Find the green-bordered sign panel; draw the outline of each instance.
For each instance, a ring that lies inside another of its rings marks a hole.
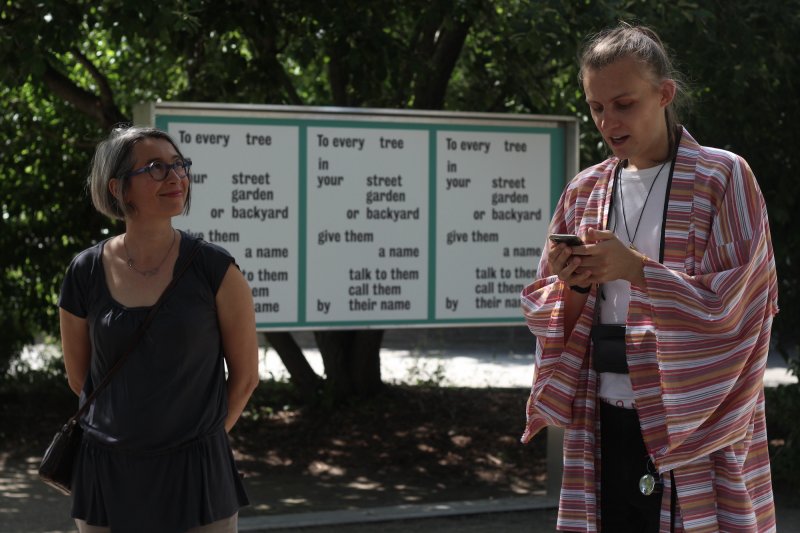
[[[486,325],[517,325],[522,323],[518,293],[534,277],[552,211],[567,178],[577,171],[577,123],[573,118],[517,115],[183,103],[153,103],[136,107],[135,122],[168,131],[193,163],[191,214],[175,219],[175,226],[226,248],[233,254],[251,286],[258,330]]]

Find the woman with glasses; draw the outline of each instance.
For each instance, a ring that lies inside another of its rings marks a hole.
[[[253,304],[249,286],[228,252],[213,244],[203,243],[132,352],[80,421],[85,433],[74,471],[72,513],[80,532],[236,532],[238,509],[249,502],[233,460],[228,435],[258,382],[257,345]],[[172,228],[172,218],[190,209],[190,162],[166,133],[151,128],[117,128],[96,149],[88,182],[94,206],[100,213],[125,222],[125,233],[107,239],[79,253],[69,265],[59,299],[62,345],[69,386],[83,401],[129,347],[134,334],[198,239]]]

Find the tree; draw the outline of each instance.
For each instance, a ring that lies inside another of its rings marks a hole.
[[[682,121],[702,144],[728,149],[742,155],[752,166],[767,202],[778,271],[781,311],[774,321],[773,338],[796,372],[800,374],[800,330],[795,326],[800,320],[800,258],[797,254],[800,247],[797,216],[800,181],[792,177],[800,162],[796,147],[800,144],[800,123],[791,118],[800,116],[800,102],[796,97],[800,75],[800,43],[794,36],[800,28],[800,1],[664,2],[626,0],[615,2],[568,2],[548,0],[539,2],[500,3],[496,13],[505,22],[488,26],[476,26],[467,39],[465,52],[451,82],[448,105],[456,109],[468,109],[477,102],[482,110],[571,115],[580,117],[581,167],[600,160],[607,152],[593,126],[577,80],[577,59],[584,37],[623,20],[653,27],[672,51],[678,70],[685,74],[687,102],[681,113]]]
[[[775,326],[778,339],[787,347],[797,346],[799,245],[794,216],[800,183],[790,173],[798,167],[797,105],[799,1],[679,2],[634,1],[410,0],[292,2],[288,0],[166,0],[162,2],[6,0],[0,10],[0,103],[0,244],[3,248],[0,315],[0,368],[37,334],[57,332],[56,297],[66,264],[77,251],[121,229],[94,213],[82,188],[94,144],[118,121],[128,120],[135,102],[159,100],[385,107],[577,115],[580,120],[582,165],[597,161],[605,152],[590,121],[577,78],[576,58],[584,36],[625,18],[653,26],[674,49],[680,69],[689,73],[695,103],[684,120],[702,143],[730,148],[746,157],[756,172],[768,202],[779,268],[782,309]],[[325,362],[327,395],[338,400],[357,393],[369,394],[380,387],[379,331],[318,332],[316,336]],[[312,396],[320,383],[289,333],[267,335],[291,370],[293,381]]]
[[[10,67],[5,76],[17,82],[17,90],[39,90],[29,104],[44,100],[68,108],[92,133],[83,138],[96,139],[115,124],[126,121],[136,100],[170,99],[325,104],[352,106],[441,108],[446,88],[475,12],[480,12],[481,2],[386,2],[368,6],[360,2],[323,2],[304,7],[292,2],[264,4],[246,1],[214,2],[186,2],[133,6],[124,2],[107,1],[96,7],[87,2],[43,3],[32,10],[10,1],[2,14],[3,28],[2,52]],[[319,332],[316,336],[326,367],[328,395],[335,403],[353,394],[372,395],[380,388],[379,349],[383,331]],[[311,395],[319,383],[289,334],[267,334],[268,339],[278,348],[295,383]],[[95,225],[70,251],[109,233],[108,223],[89,213]],[[25,209],[37,203],[8,203],[9,219],[22,222],[28,219]],[[29,290],[25,297],[56,293],[59,274],[50,270],[48,290]],[[20,257],[4,270],[13,285],[20,264],[30,264],[31,258]],[[13,346],[31,340],[32,324],[13,329],[24,333]],[[83,142],[86,154],[75,154],[75,160],[85,166],[94,141]],[[49,311],[40,329],[52,331],[53,310]],[[21,319],[18,307],[10,309],[9,319]],[[70,254],[58,256],[62,269]],[[22,133],[20,142],[30,142],[30,137]],[[51,121],[61,126],[55,112]],[[33,57],[34,61],[21,61],[19,57]]]
[[[776,318],[774,336],[785,356],[794,352],[793,364],[796,373],[800,373],[800,361],[796,355],[800,334],[796,326],[800,318],[799,251],[800,241],[797,218],[800,182],[793,177],[800,164],[796,147],[800,145],[800,128],[793,118],[800,116],[800,103],[797,98],[800,67],[800,44],[794,36],[800,27],[800,1],[789,2],[714,2],[708,10],[693,20],[693,25],[672,36],[675,42],[684,42],[696,52],[690,62],[683,60],[695,98],[689,117],[691,127],[698,137],[708,144],[729,149],[745,157],[755,172],[767,203],[778,271],[780,313]]]

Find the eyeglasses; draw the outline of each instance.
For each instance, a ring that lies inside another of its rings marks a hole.
[[[180,159],[171,164],[158,161],[154,161],[146,166],[129,172],[125,177],[130,177],[148,172],[153,180],[160,182],[165,180],[172,169],[180,179],[191,176],[189,170],[192,164],[191,159]]]

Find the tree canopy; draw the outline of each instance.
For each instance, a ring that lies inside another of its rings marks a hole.
[[[583,38],[622,19],[652,26],[672,50],[678,67],[686,76],[693,105],[683,113],[683,120],[701,143],[733,150],[749,160],[767,200],[778,263],[782,312],[776,320],[776,337],[788,348],[798,344],[800,239],[795,214],[800,182],[793,174],[800,166],[798,153],[800,105],[798,101],[800,0],[689,1],[613,0],[497,0],[325,0],[318,2],[235,0],[175,0],[131,2],[124,0],[5,0],[0,7],[0,115],[0,247],[3,251],[0,275],[0,369],[37,335],[57,333],[56,299],[66,265],[76,252],[121,229],[94,212],[85,190],[85,177],[94,147],[114,123],[130,121],[134,104],[152,100],[433,109],[569,115],[580,117],[582,166],[606,155],[589,117],[577,79],[577,58]]]

